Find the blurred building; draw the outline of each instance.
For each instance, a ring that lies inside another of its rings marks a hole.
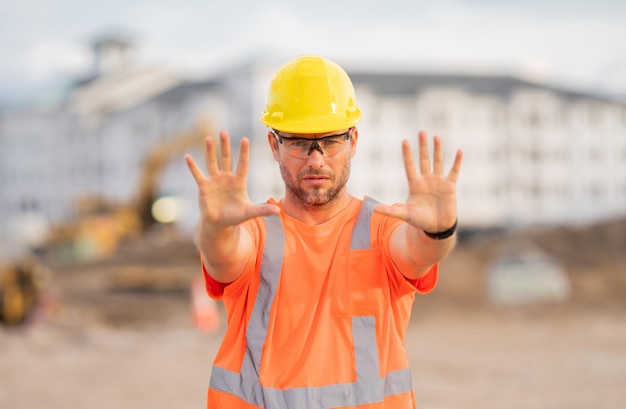
[[[361,72],[349,69],[364,116],[359,128],[360,137],[349,186],[354,195],[369,195],[383,202],[404,201],[407,191],[400,146],[402,139],[409,139],[416,148],[417,130],[424,129],[443,138],[447,169],[458,147],[466,152],[459,185],[459,221],[467,229],[513,228],[535,225],[561,225],[582,224],[626,214],[626,104],[508,77],[427,75],[417,73]],[[38,213],[53,225],[72,218],[77,198],[99,195],[118,202],[128,202],[136,196],[149,152],[196,127],[199,121],[210,121],[214,133],[222,128],[230,131],[235,147],[242,136],[251,137],[252,149],[249,189],[251,200],[258,202],[283,195],[283,186],[277,166],[267,146],[267,131],[258,121],[271,77],[282,61],[257,59],[199,82],[187,81],[156,68],[139,68],[127,62],[124,43],[112,43],[115,59],[101,57],[96,61],[123,61],[116,70],[107,62],[105,71],[82,82],[61,106],[45,110],[2,111],[0,118],[0,236],[13,235],[14,226],[25,214]],[[175,153],[158,179],[158,195],[173,195],[187,200],[191,209],[180,223],[185,230],[191,230],[196,216],[196,188],[180,153]],[[201,147],[191,147],[189,151],[202,163]],[[107,48],[99,42],[97,49],[101,52]]]
[[[361,190],[388,201],[393,197],[403,201],[404,197],[396,194],[406,186],[402,171],[399,138],[415,141],[416,130],[423,129],[442,136],[448,170],[456,148],[462,148],[465,154],[462,172],[458,183],[459,195],[459,221],[467,228],[502,227],[513,228],[534,225],[562,225],[585,224],[626,214],[626,104],[592,95],[569,91],[507,77],[489,76],[465,76],[373,74],[352,73],[364,113],[360,143],[361,152],[359,177],[354,180]],[[366,166],[373,161],[380,162],[379,166]]]
[[[182,152],[175,151],[186,142],[188,152],[198,151],[202,138],[193,146],[187,142],[198,128],[212,124],[214,117],[228,125],[228,112],[238,110],[221,85],[211,80],[191,83],[158,67],[140,67],[129,61],[127,44],[112,39],[108,42],[99,41],[93,46],[96,51],[94,69],[86,78],[79,80],[64,102],[54,107],[0,111],[0,238],[19,239],[35,218],[44,219],[48,225],[62,225],[76,219],[83,203],[101,200],[115,206],[129,205],[138,200],[153,178],[158,178],[155,195],[194,196],[197,190],[192,180],[188,180]]]

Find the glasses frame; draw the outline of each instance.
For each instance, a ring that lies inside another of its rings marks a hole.
[[[330,157],[335,155],[340,152],[338,152],[332,155],[329,155],[323,151],[321,147],[318,142],[327,139],[332,138],[343,137],[347,140],[351,139],[351,134],[354,126],[343,133],[330,135],[318,138],[309,138],[289,137],[285,137],[279,134],[277,130],[273,129],[271,131],[278,140],[278,142],[282,145],[284,140],[288,140],[311,141],[311,144],[306,155],[307,156],[297,156],[291,155],[288,150],[287,152],[290,156],[304,159],[305,158],[310,156],[314,149],[319,151],[323,156]]]

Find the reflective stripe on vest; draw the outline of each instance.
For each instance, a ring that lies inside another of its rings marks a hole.
[[[311,387],[296,387],[284,390],[262,386],[259,382],[259,375],[262,350],[267,334],[271,308],[282,268],[285,238],[280,217],[275,214],[264,218],[266,226],[266,237],[261,264],[260,283],[255,302],[246,332],[247,343],[240,373],[213,366],[210,383],[210,388],[235,395],[247,403],[263,408],[290,409],[295,408],[326,409],[360,405],[381,402],[388,396],[410,392],[412,387],[410,368],[390,372],[383,378],[379,377],[378,351],[376,337],[375,316],[352,316],[352,328],[357,378],[355,382]],[[351,251],[370,248],[370,220],[373,207],[377,202],[370,198],[365,198],[353,229],[351,241]]]

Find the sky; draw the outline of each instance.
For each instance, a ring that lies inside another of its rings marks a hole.
[[[133,39],[138,64],[156,64],[190,78],[199,78],[259,55],[270,54],[291,58],[306,53],[321,54],[349,68],[368,69],[379,67],[426,72],[505,74],[575,90],[626,97],[626,0],[567,0],[441,0],[429,2],[418,0],[357,0],[275,1],[233,0],[216,2],[209,0],[112,0],[104,1],[66,0],[0,0],[0,104],[29,103],[34,100],[55,100],[72,81],[88,72],[93,64],[89,44],[101,34],[121,31]]]

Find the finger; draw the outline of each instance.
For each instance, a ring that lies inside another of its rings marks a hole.
[[[444,170],[444,159],[442,145],[441,140],[439,136],[434,136],[433,166],[434,174],[438,175],[442,175]]]
[[[403,140],[402,145],[403,160],[407,179],[410,181],[414,180],[417,176],[416,166],[414,162],[410,144],[407,140]]]
[[[191,155],[187,154],[185,156],[185,160],[190,171],[192,175],[198,184],[205,180],[205,177],[203,173],[195,162]]]
[[[215,150],[214,141],[210,136],[205,139],[205,160],[209,176],[213,176],[219,173],[219,168]]]
[[[252,206],[247,210],[246,214],[248,218],[263,217],[281,213],[280,212],[280,208],[278,206],[270,204],[263,204],[257,205]]]
[[[248,138],[243,137],[240,144],[240,149],[239,156],[237,164],[236,174],[240,176],[246,178],[249,166],[249,155],[250,147]]]
[[[220,134],[221,158],[221,167],[222,171],[229,172],[232,170],[232,161],[231,148],[229,136],[226,131],[222,131]]]
[[[425,131],[420,131],[418,136],[419,142],[419,155],[420,171],[422,175],[426,175],[430,173],[430,161],[427,140],[427,135]]]
[[[456,183],[457,180],[459,175],[462,162],[463,154],[462,150],[458,150],[455,157],[455,160],[451,169],[448,176],[448,179]]]
[[[374,212],[384,215],[400,219],[407,222],[409,218],[409,214],[405,206],[394,206],[379,204],[381,205],[376,205],[373,209]]]

